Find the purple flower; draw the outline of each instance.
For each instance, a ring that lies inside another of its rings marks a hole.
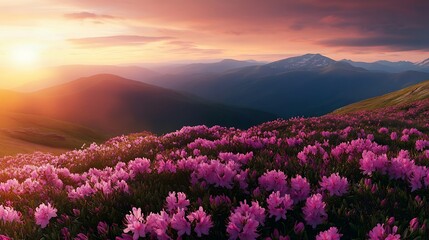
[[[204,211],[203,207],[200,206],[198,210],[191,213],[187,216],[188,220],[193,224],[195,224],[195,226],[194,230],[197,234],[198,237],[201,237],[203,235],[209,235],[209,230],[213,227],[213,223],[211,219],[211,216],[206,214]]]
[[[392,132],[390,136],[391,140],[396,140],[398,138],[398,134],[396,132]]]
[[[170,223],[170,219],[168,214],[164,211],[161,211],[159,214],[151,213],[147,216],[146,221],[146,231],[150,233],[151,233],[151,235],[155,236],[159,239],[170,239],[172,238],[168,236],[167,231],[169,227]]]
[[[52,218],[57,216],[57,209],[51,206],[51,205],[49,202],[47,206],[43,203],[36,208],[34,215],[36,220],[36,224],[41,226],[41,228],[45,228],[49,223],[49,220]]]
[[[179,207],[179,209],[182,208],[185,210],[188,208],[186,207],[190,205],[190,201],[186,198],[186,194],[182,192],[178,192],[176,195],[176,192],[169,192],[169,194],[166,198],[166,206],[168,211],[171,212],[175,212]],[[177,194],[177,198],[176,196]]]
[[[141,208],[136,208],[134,207],[130,213],[125,216],[125,222],[126,228],[124,229],[124,233],[132,232],[133,234],[133,239],[136,240],[140,237],[145,237],[146,235],[146,225],[144,222],[144,216],[141,212]]]
[[[186,220],[185,216],[185,212],[183,208],[178,208],[177,213],[176,213],[171,217],[171,221],[170,222],[173,229],[177,230],[178,236],[180,237],[186,233],[188,235],[190,235],[191,229],[190,223]]]
[[[310,192],[310,185],[305,177],[300,176],[302,175],[297,175],[297,176],[291,179],[291,187],[290,192],[292,199],[296,202],[298,202],[304,200],[309,196]]]
[[[261,188],[265,189],[267,191],[280,191],[282,194],[287,189],[286,182],[286,176],[283,171],[277,170],[270,170],[272,171],[268,171],[261,176],[258,181]]]
[[[229,239],[233,240],[238,239],[255,239],[260,235],[256,232],[259,225],[263,225],[265,218],[265,209],[259,206],[258,202],[252,202],[252,206],[250,206],[245,202],[240,203],[240,207],[236,208],[229,218],[229,222],[227,228],[227,232],[229,235]]]
[[[278,191],[276,192],[271,193],[267,199],[268,208],[270,217],[275,217],[275,221],[277,221],[281,219],[286,219],[286,214],[287,210],[291,210],[292,209],[293,201],[290,197],[289,193],[281,197],[279,191]]]
[[[398,234],[396,234],[398,228],[395,226],[392,228],[388,226],[384,226],[384,224],[377,224],[368,234],[369,239],[372,240],[400,240],[400,235]]]
[[[325,212],[325,208],[326,204],[322,201],[322,195],[320,194],[315,194],[307,198],[305,206],[303,208],[304,218],[308,225],[310,225],[314,228],[318,225],[322,223],[327,219],[327,213]]]
[[[305,229],[304,223],[301,222],[297,223],[297,221],[294,226],[294,233],[298,235],[302,234]]]
[[[339,234],[338,229],[335,227],[331,227],[331,228],[325,231],[321,232],[316,236],[316,240],[340,240],[340,238],[342,235],[343,234]]]
[[[344,194],[348,191],[348,183],[347,178],[343,177],[340,177],[338,173],[333,173],[328,177],[324,176],[322,177],[322,181],[320,183],[322,190],[328,190],[331,196],[335,195],[337,196],[341,196]]]
[[[106,235],[108,233],[109,229],[109,227],[107,223],[105,222],[99,222],[98,227],[97,225],[97,230],[100,235]]]
[[[382,173],[385,173],[387,169],[388,160],[386,154],[378,155],[377,155],[371,151],[366,151],[366,150],[362,153],[362,157],[359,162],[360,164],[360,168],[363,172],[363,173],[368,175],[372,175],[373,172],[378,171]]]
[[[409,225],[410,229],[412,232],[416,231],[419,227],[419,223],[418,218],[414,218],[410,221]]]

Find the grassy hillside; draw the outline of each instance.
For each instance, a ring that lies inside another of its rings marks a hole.
[[[36,151],[50,152],[56,154],[64,152],[71,149],[79,148],[85,143],[99,142],[105,140],[103,137],[89,129],[73,124],[33,115],[28,114],[24,114],[4,112],[0,112],[0,156],[11,155],[19,153],[30,153]]]
[[[429,80],[421,83],[413,85],[404,89],[376,97],[345,106],[334,111],[334,113],[347,113],[365,110],[371,110],[401,104],[411,103],[412,102],[425,99],[429,97]]]

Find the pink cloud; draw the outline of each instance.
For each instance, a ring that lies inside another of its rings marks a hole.
[[[117,35],[113,36],[93,37],[84,38],[80,38],[70,39],[67,40],[72,43],[81,47],[107,47],[118,46],[139,45],[146,44],[152,42],[162,41],[172,39],[172,37],[161,36],[161,37],[146,36],[132,35]]]
[[[109,15],[92,13],[93,12],[76,12],[74,13],[70,13],[64,14],[64,17],[68,19],[80,20],[87,19],[93,19],[91,20],[98,19],[116,19],[117,17]]]

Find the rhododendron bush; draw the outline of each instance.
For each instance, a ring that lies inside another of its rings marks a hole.
[[[57,156],[40,153],[5,157],[0,160],[0,239],[248,239],[428,239],[427,220],[429,216],[429,135],[429,100],[416,103],[369,112],[362,112],[345,115],[331,115],[315,118],[300,118],[273,121],[245,130],[215,126],[209,128],[204,126],[186,127],[160,137],[146,133],[116,137],[100,145],[94,144]]]

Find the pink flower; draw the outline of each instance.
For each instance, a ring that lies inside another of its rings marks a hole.
[[[377,226],[376,226],[370,231],[368,235],[371,240],[376,240],[383,239],[383,238],[385,234],[384,224],[377,224]]]
[[[310,185],[305,177],[303,177],[299,175],[295,176],[297,177],[291,179],[291,188],[290,192],[292,199],[296,202],[304,200],[309,196],[310,190]]]
[[[106,235],[108,233],[109,229],[109,227],[107,223],[105,222],[99,222],[99,225],[98,223],[97,228],[98,234],[102,235]]]
[[[427,174],[427,170],[426,167],[422,166],[413,166],[410,172],[409,181],[411,188],[411,192],[412,192],[421,188],[422,188],[423,184],[424,183],[422,183]]]
[[[409,135],[405,134],[401,136],[400,140],[404,142],[408,142],[409,140]]]
[[[209,235],[209,229],[213,227],[213,223],[211,219],[211,216],[206,214],[204,211],[203,207],[200,206],[198,210],[191,213],[187,216],[188,220],[192,223],[195,223],[195,227],[194,230],[197,234],[198,237],[201,237],[203,235]]]
[[[21,220],[21,213],[15,210],[11,207],[5,207],[2,205],[0,205],[0,220],[2,220],[4,222],[20,222]]]
[[[229,152],[222,152],[220,153],[219,154],[219,159],[220,159],[224,162],[232,161],[237,163],[245,165],[246,164],[253,158],[253,152],[251,152],[244,154],[236,154]]]
[[[140,174],[149,173],[151,172],[150,165],[150,160],[145,158],[136,158],[128,163],[128,169],[132,171],[133,171],[134,174]]]
[[[348,188],[348,183],[347,178],[343,177],[340,177],[338,173],[332,173],[329,177],[323,176],[322,180],[320,183],[322,190],[328,190],[331,196],[335,195],[340,196],[341,196],[347,192]]]
[[[392,179],[397,179],[401,178],[402,179],[406,179],[410,174],[415,165],[413,160],[409,159],[409,155],[408,151],[402,150],[398,153],[398,157],[394,158],[391,159],[391,163],[388,170],[389,176]]]
[[[400,235],[398,234],[396,234],[398,227],[394,225],[392,229],[390,226],[384,226],[384,224],[377,224],[368,234],[369,239],[372,240],[400,240]]]
[[[233,185],[234,176],[238,173],[234,168],[237,164],[233,162],[228,162],[226,165],[217,160],[213,160],[209,163],[203,163],[199,165],[197,170],[193,173],[191,177],[194,178],[194,182],[199,179],[204,179],[207,183],[215,185],[217,187],[223,187],[228,189],[232,189]]]
[[[132,232],[133,234],[133,239],[136,240],[140,237],[145,237],[146,235],[146,226],[143,221],[144,221],[143,215],[140,208],[136,209],[138,208],[133,207],[129,214],[125,215],[126,221],[125,219],[126,228],[124,229],[124,233]]]
[[[411,232],[412,232],[416,231],[419,227],[419,223],[418,218],[414,218],[410,221],[409,225]]]
[[[57,209],[51,206],[51,205],[49,202],[47,206],[43,203],[36,208],[34,215],[36,220],[36,224],[41,226],[41,228],[45,228],[49,223],[49,220],[52,218],[57,216]]]
[[[396,132],[392,132],[390,136],[391,140],[396,140],[398,138],[398,134]]]
[[[363,172],[363,173],[368,175],[372,175],[373,172],[378,171],[382,173],[385,173],[387,168],[388,161],[387,156],[386,154],[378,155],[377,155],[371,151],[366,151],[366,150],[362,153],[362,157],[359,162],[360,164],[360,168]]]
[[[152,213],[147,216],[146,221],[146,230],[152,234],[153,234],[159,239],[170,239],[172,238],[168,236],[167,231],[169,227],[170,223],[170,219],[168,215],[165,211],[162,211],[158,214],[156,214]]]
[[[228,196],[222,195],[213,197],[211,194],[209,199],[211,208],[216,208],[221,206],[224,205],[229,207],[231,204],[231,200]]]
[[[293,200],[291,199],[289,194],[283,195],[285,196],[280,197],[280,193],[281,192],[277,191],[270,194],[267,200],[268,208],[270,216],[271,217],[275,217],[275,221],[277,221],[281,219],[286,219],[286,214],[287,210],[292,210]]]
[[[79,233],[74,239],[75,240],[88,240],[89,239],[88,236],[83,233]]]
[[[294,226],[294,233],[298,235],[302,234],[305,229],[304,223],[301,222],[297,223],[297,221]]]
[[[260,235],[257,233],[257,229],[259,225],[258,221],[257,221],[249,216],[250,215],[233,214],[229,217],[229,223],[226,230],[229,235],[229,239],[232,240],[238,239],[243,240],[253,240],[255,239]]]
[[[421,151],[422,151],[427,147],[429,147],[429,141],[425,140],[417,140],[415,144],[416,150]]]
[[[321,232],[316,236],[316,240],[340,240],[340,237],[343,235],[338,233],[338,229],[335,227],[331,227],[331,228],[325,231]]]
[[[187,198],[186,200],[186,194],[182,192],[178,192],[176,198],[176,192],[169,192],[169,196],[166,197],[166,205],[167,209],[169,212],[173,212],[177,210],[178,208],[182,208],[185,210],[187,209],[187,206],[191,205],[190,204],[190,202]]]
[[[265,218],[265,209],[259,206],[258,202],[252,202],[252,206],[249,206],[245,201],[239,204],[241,205],[237,208],[236,208],[229,218],[229,222],[227,228],[227,232],[229,235],[229,239],[234,240],[238,238],[239,240],[246,239],[255,239],[260,235],[256,232],[259,225],[263,225]]]
[[[62,239],[66,240],[70,240],[71,238],[71,234],[68,228],[67,227],[63,227],[60,231]],[[1,237],[0,239],[1,240]]]
[[[183,208],[178,208],[177,213],[176,213],[171,217],[171,221],[170,222],[173,229],[177,230],[178,234],[179,238],[180,237],[186,233],[188,235],[190,235],[191,229],[190,223],[186,220],[185,216],[185,212]]]
[[[314,228],[318,225],[322,223],[327,217],[327,213],[325,212],[325,208],[326,204],[322,201],[322,195],[320,194],[315,194],[307,198],[305,206],[303,207],[304,219],[306,220],[307,224],[312,226]]]
[[[272,171],[268,171],[265,173],[258,179],[260,187],[268,191],[280,191],[282,194],[287,189],[286,182],[286,176],[283,171],[277,170],[270,170]]]
[[[384,127],[382,127],[377,131],[382,134],[387,134],[389,132],[388,128]]]
[[[176,171],[176,166],[171,160],[163,161],[165,160],[162,160],[158,161],[158,173],[162,173],[164,172],[171,173],[175,173]]]

